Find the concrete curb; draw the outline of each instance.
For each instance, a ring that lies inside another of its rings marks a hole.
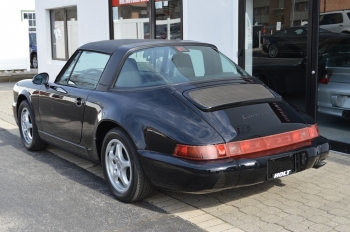
[[[29,71],[31,72],[17,73],[0,73],[0,82],[16,82],[25,79],[30,79],[37,74],[37,71]]]

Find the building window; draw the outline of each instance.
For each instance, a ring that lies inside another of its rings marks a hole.
[[[156,34],[155,39],[182,39],[181,26],[181,5],[179,0],[171,0],[169,1],[159,1],[155,2],[155,6],[156,28]]]
[[[269,13],[269,6],[266,6],[262,7],[258,7],[254,8],[254,16],[264,15],[268,15]]]
[[[299,3],[295,3],[295,11],[307,11],[308,9],[308,2],[297,2]]]
[[[111,37],[114,39],[148,39],[152,38],[161,39],[182,39],[182,25],[181,21],[182,13],[182,8],[181,4],[182,0],[172,0],[164,1],[160,0],[155,1],[143,0],[111,0],[112,14],[111,22],[113,31]],[[151,35],[152,30],[156,34]],[[150,7],[153,1],[154,6]],[[149,12],[151,10],[155,12]]]
[[[28,21],[28,27],[30,32],[35,32],[36,30],[36,21],[35,12],[22,11],[22,20],[25,19],[29,20]]]
[[[65,8],[50,10],[51,22],[51,35],[52,55],[52,59],[63,60],[67,60],[74,52],[78,47],[78,28],[77,7],[71,7],[69,8]]]
[[[138,1],[112,0],[113,23],[114,35],[114,39],[141,39],[150,38],[149,33],[149,20],[148,3],[142,0]]]

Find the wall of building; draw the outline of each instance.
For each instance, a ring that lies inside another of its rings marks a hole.
[[[35,7],[34,4],[34,0],[12,0],[10,1],[0,1],[0,9],[2,9],[2,13],[0,15],[0,22],[2,22],[0,26],[1,33],[0,40],[0,70],[8,70],[25,69],[29,69],[30,65],[29,54],[29,43],[28,26],[28,22],[22,20],[22,15],[21,11],[34,11]]]
[[[348,0],[320,0],[320,12],[327,12],[339,10],[345,10],[345,9],[349,10],[350,8],[350,1]]]
[[[238,1],[215,1],[215,3],[211,0],[183,0],[183,40],[192,40],[214,44],[218,47],[220,51],[237,63],[238,41]]]
[[[77,6],[77,13],[78,47],[86,43],[96,41],[109,39],[109,35],[108,0],[94,0],[62,0],[58,1],[36,0],[35,2],[35,6],[37,21],[37,32],[38,54],[39,67],[37,72],[48,72],[50,76],[50,80],[53,81],[66,62],[67,61],[55,60],[52,59],[51,44],[50,13],[50,9],[60,8],[64,7]]]

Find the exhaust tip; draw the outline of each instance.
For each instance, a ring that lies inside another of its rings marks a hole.
[[[344,110],[342,114],[342,117],[347,120],[350,120],[350,111],[346,110]]]

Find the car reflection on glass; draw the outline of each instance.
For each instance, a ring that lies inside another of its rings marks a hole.
[[[318,112],[325,114],[342,117],[346,119],[350,119],[350,48],[350,38],[342,39],[337,38],[326,41],[328,42],[321,48],[322,54],[320,58],[325,61],[325,71],[319,80],[318,91]]]
[[[263,36],[263,43],[262,47],[263,51],[269,55],[269,57],[274,58],[278,57],[282,54],[300,54],[300,56],[305,56],[307,49],[307,34],[308,26],[297,26],[283,29],[277,32],[272,35],[267,35]],[[318,30],[320,31],[319,42],[321,43],[329,38],[333,38],[338,36],[341,37],[347,36],[349,35],[338,33],[334,33],[321,28]]]
[[[306,56],[305,58],[295,59],[282,59],[277,63],[271,61],[271,59],[258,59],[254,62],[253,69],[253,76],[257,77],[261,81],[272,89],[280,94],[289,94],[299,92],[305,92],[306,82]],[[345,59],[344,54],[348,54],[350,50],[343,45],[349,43],[350,39],[350,36],[344,34],[327,40],[322,43],[319,48],[318,71],[318,82],[328,73],[332,73],[333,69],[339,70],[338,67],[330,67],[326,68],[327,64],[328,60],[337,58],[338,60]],[[339,48],[344,49],[340,52]],[[336,80],[335,78],[332,82]]]

